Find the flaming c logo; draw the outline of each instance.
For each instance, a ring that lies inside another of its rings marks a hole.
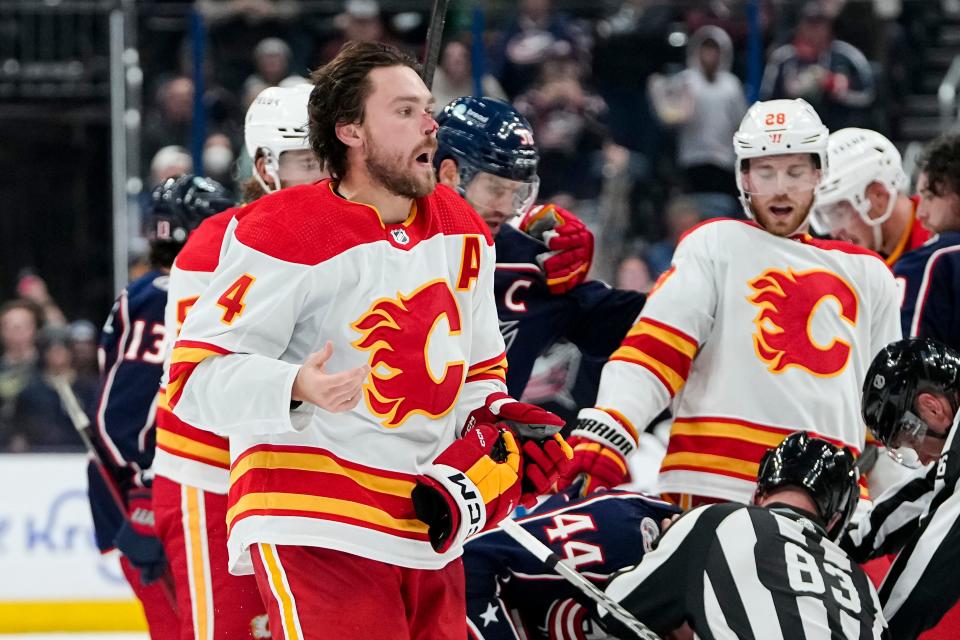
[[[832,299],[839,308],[839,318],[854,327],[857,320],[858,298],[850,285],[834,273],[820,270],[798,272],[770,269],[749,283],[754,292],[747,299],[761,309],[755,319],[754,347],[757,354],[767,365],[771,373],[781,373],[793,365],[818,376],[828,377],[837,375],[846,367],[851,351],[850,344],[835,336],[827,346],[815,342],[811,333],[811,324],[821,304]]]
[[[418,413],[430,417],[439,417],[449,412],[457,399],[467,367],[463,361],[447,362],[437,378],[431,370],[428,358],[429,345],[441,320],[445,317],[451,336],[461,332],[461,317],[457,303],[446,281],[434,280],[422,286],[407,296],[399,293],[396,299],[380,298],[351,326],[362,336],[352,346],[370,352],[368,361],[372,371],[368,382],[364,383],[364,395],[368,408],[389,428],[399,427],[410,415]]]

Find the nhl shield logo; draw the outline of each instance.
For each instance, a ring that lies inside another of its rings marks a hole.
[[[404,229],[394,229],[390,232],[395,242],[401,245],[405,245],[409,243],[410,240]]]

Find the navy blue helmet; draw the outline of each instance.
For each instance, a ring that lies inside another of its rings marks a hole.
[[[509,104],[489,97],[473,97],[468,96],[458,98],[446,105],[436,119],[439,126],[437,134],[438,148],[433,160],[437,169],[445,158],[455,159],[461,172],[461,179],[465,184],[476,172],[485,172],[514,181],[531,182],[535,180],[539,158],[529,122]]]
[[[226,188],[214,180],[190,174],[186,174],[175,178],[169,178],[153,190],[151,197],[151,223],[150,236],[151,242],[172,243],[181,244],[185,242],[190,232],[206,218],[235,205]]]
[[[813,500],[830,538],[836,540],[843,531],[854,511],[859,498],[858,475],[854,458],[849,450],[801,431],[790,434],[777,447],[770,449],[764,454],[759,466],[755,502],[781,487],[789,486],[806,490]],[[830,523],[837,514],[841,516],[836,522]]]

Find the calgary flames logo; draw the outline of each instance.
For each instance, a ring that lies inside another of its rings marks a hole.
[[[756,331],[753,336],[756,353],[768,366],[769,372],[780,373],[792,366],[804,369],[818,376],[830,377],[838,374],[846,367],[851,351],[850,344],[834,336],[829,345],[822,346],[813,340],[811,326],[820,304],[832,298],[839,308],[839,318],[853,326],[857,321],[858,299],[852,287],[837,275],[827,271],[817,270],[796,272],[789,268],[786,272],[770,269],[749,283],[754,292],[747,300],[761,308],[754,321]]]
[[[352,346],[370,352],[369,363],[372,370],[369,381],[364,384],[365,400],[370,411],[382,420],[384,427],[397,428],[411,415],[417,413],[431,417],[443,416],[452,409],[464,379],[465,365],[463,361],[447,362],[440,376],[435,378],[428,361],[430,341],[441,320],[445,317],[451,336],[461,332],[461,318],[457,303],[446,281],[435,279],[406,296],[399,293],[397,299],[384,298],[376,301],[351,327],[362,335]]]

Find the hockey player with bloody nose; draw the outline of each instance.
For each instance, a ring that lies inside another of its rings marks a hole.
[[[227,238],[212,284],[191,309],[173,352],[167,394],[174,415],[230,437],[231,475],[227,515],[231,572],[255,574],[275,638],[463,638],[465,607],[461,552],[468,536],[494,525],[517,504],[547,489],[568,464],[573,452],[558,434],[538,440],[523,437],[512,425],[562,426],[557,416],[508,397],[504,383],[506,364],[493,296],[494,246],[486,225],[456,192],[436,184],[433,166],[437,126],[432,116],[433,100],[409,57],[389,45],[353,42],[314,74],[308,112],[310,145],[333,178],[264,196]]]

